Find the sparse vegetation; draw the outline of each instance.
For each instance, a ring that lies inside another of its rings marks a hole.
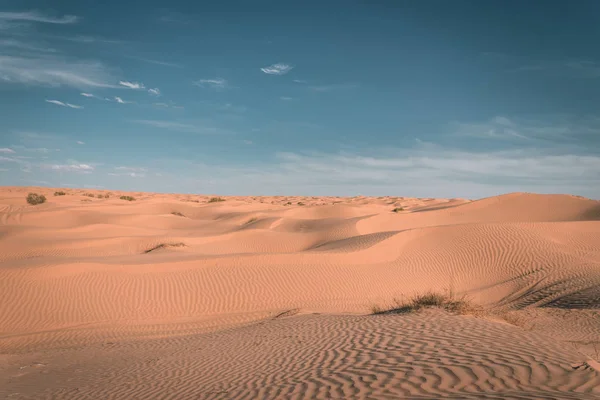
[[[106,199],[107,199],[111,196],[109,194],[105,194],[104,197]]]
[[[94,194],[90,193],[84,193],[83,196],[90,197],[96,197]]]
[[[55,193],[54,191],[54,196],[64,196],[67,194],[63,191],[56,191]]]
[[[179,243],[163,243],[156,246],[152,248],[145,251],[144,252],[145,254],[161,249],[171,247],[185,247],[185,244],[181,242],[177,242]]]
[[[245,223],[247,225],[257,221],[259,219],[255,217],[254,217],[250,219]]]
[[[211,203],[218,202],[222,202],[226,200],[220,197],[214,197],[212,198],[207,202]]]
[[[173,211],[175,212],[171,212],[171,214],[176,216],[185,217],[185,215],[177,211]]]
[[[37,205],[46,202],[46,198],[44,195],[40,195],[36,193],[29,193],[27,197],[26,196],[27,203],[31,204],[32,205]]]
[[[135,198],[131,196],[121,196],[120,199],[122,200],[131,201],[135,201]]]
[[[404,211],[404,208],[402,207],[397,207],[393,209],[392,212],[398,213],[399,212]]]
[[[98,194],[96,197],[100,199],[104,198],[104,195],[102,194]]]
[[[399,314],[416,312],[428,308],[438,308],[454,314],[465,314],[477,312],[479,308],[471,303],[465,295],[457,299],[451,291],[444,293],[430,291],[422,294],[418,294],[407,300],[402,300],[394,299],[394,304],[388,307],[383,307],[376,305],[371,307],[372,314]]]
[[[303,206],[306,204],[302,202],[298,202],[297,205],[299,206]]]
[[[287,205],[285,206],[289,205],[293,205],[292,204],[289,200],[288,202],[283,205]]]

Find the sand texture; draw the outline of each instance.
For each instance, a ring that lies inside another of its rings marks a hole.
[[[478,200],[387,197],[222,197],[222,201],[210,202],[211,196],[63,189],[65,196],[53,196],[56,188],[0,187],[0,399],[392,399],[397,398],[600,399],[600,202],[575,196],[516,193]],[[407,313],[370,314],[431,290],[468,301],[470,308],[458,315],[434,307]],[[24,201],[28,192],[44,193],[48,202],[33,206]],[[120,199],[123,195],[135,197],[134,202]]]

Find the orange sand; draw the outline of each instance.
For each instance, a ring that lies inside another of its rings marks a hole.
[[[207,203],[211,196],[110,192],[110,198],[86,197],[83,193],[104,194],[108,191],[63,189],[67,196],[52,196],[56,189],[0,187],[0,398],[22,399],[271,398],[479,398],[593,398],[600,395],[600,241],[600,202],[568,195],[511,194],[474,201],[455,199],[296,197],[224,197],[224,202]],[[400,298],[431,290],[450,290],[482,306],[485,313],[456,316],[434,309],[406,315],[368,315],[373,305],[385,306]],[[27,192],[46,194],[47,203],[31,207],[24,201]],[[118,199],[124,193],[136,197],[134,202]]]

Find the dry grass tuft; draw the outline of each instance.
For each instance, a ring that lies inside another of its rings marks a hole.
[[[145,251],[144,252],[145,254],[161,249],[171,247],[185,247],[185,244],[181,242],[177,242],[179,243],[163,243],[156,246],[152,248]]]
[[[176,216],[185,217],[185,215],[177,211],[173,211],[175,212],[171,212],[171,214]]]
[[[84,193],[83,196],[90,197],[96,197],[94,194],[90,193]]]
[[[226,200],[220,197],[215,197],[211,198],[208,202],[209,203],[219,202],[223,202],[226,201]]]
[[[393,210],[391,211],[396,213],[404,211],[404,208],[402,207],[397,207],[393,209]]]
[[[54,191],[54,196],[64,196],[67,194],[63,191],[56,191],[55,193]]]
[[[387,307],[382,307],[375,305],[371,307],[372,314],[399,314],[417,312],[429,308],[434,308],[441,309],[453,314],[463,315],[476,313],[482,309],[474,304],[465,296],[457,298],[451,291],[442,293],[431,291],[422,294],[418,294],[407,300],[402,300],[394,299],[394,304]]]
[[[135,201],[135,198],[131,196],[121,196],[120,199],[122,200],[131,201]]]
[[[46,202],[46,198],[44,195],[40,195],[36,193],[29,193],[27,197],[26,198],[27,203],[31,204],[32,205],[37,205]]]

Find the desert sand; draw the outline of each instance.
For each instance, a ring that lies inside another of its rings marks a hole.
[[[600,396],[600,201],[567,195],[510,194],[478,200],[387,197],[221,197],[226,201],[208,202],[212,196],[64,189],[65,196],[54,196],[55,188],[5,187],[0,188],[0,398],[17,399],[388,399],[397,398],[592,399]],[[399,300],[430,291],[450,293],[471,303],[473,309],[458,315],[434,307],[408,313],[371,314],[374,307],[386,310]],[[24,200],[29,191],[46,195],[47,203],[32,206]],[[135,201],[120,200],[123,195],[133,196]]]

